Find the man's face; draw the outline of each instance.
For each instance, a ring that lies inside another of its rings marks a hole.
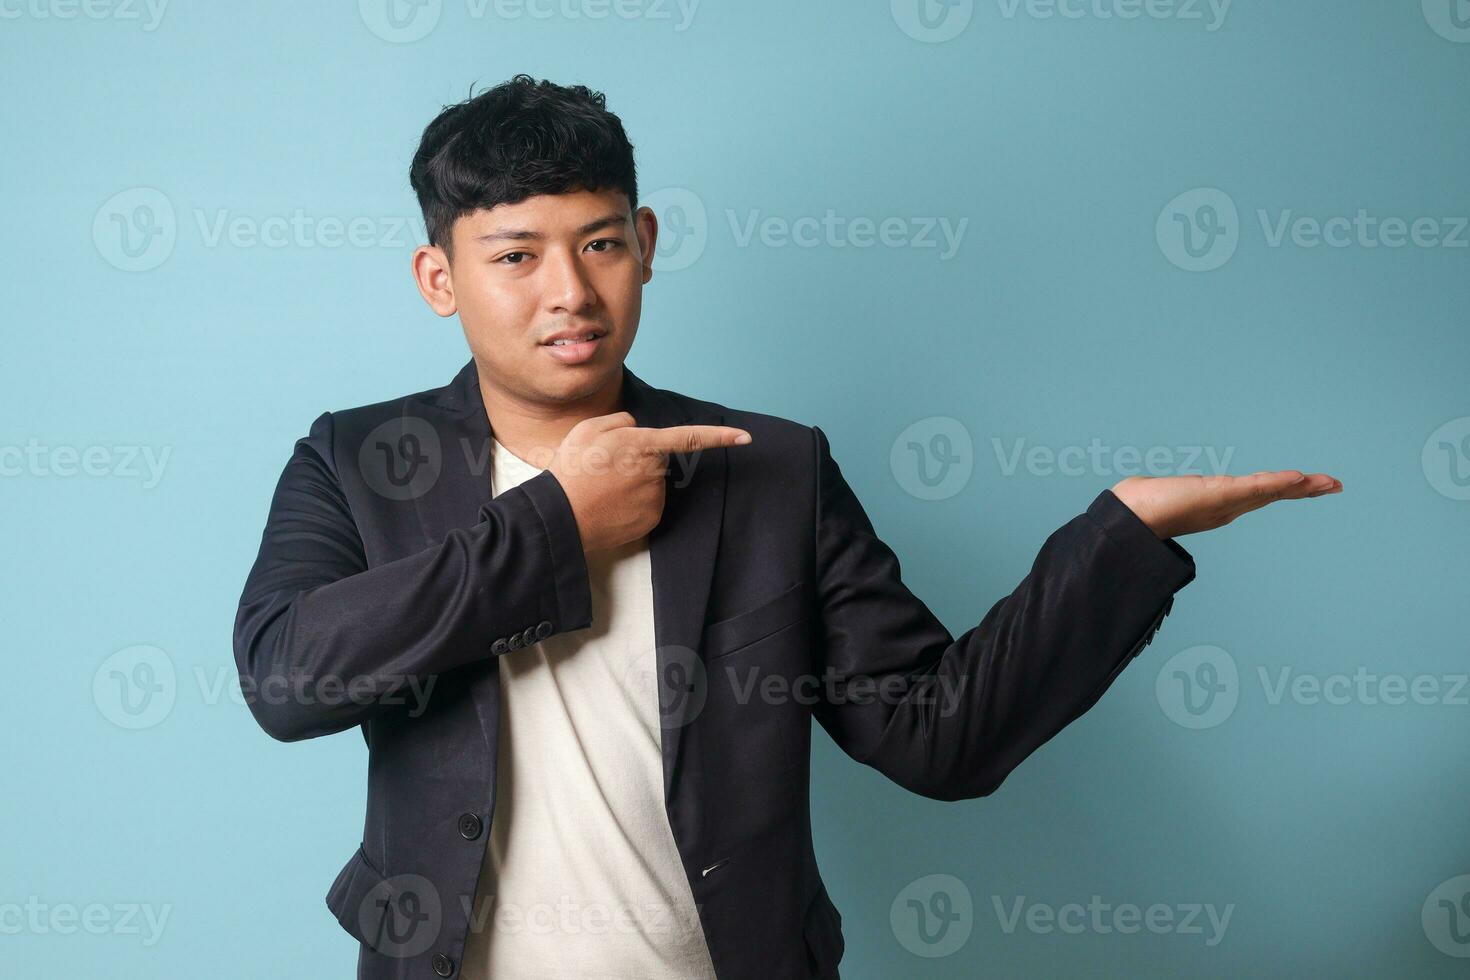
[[[640,321],[642,285],[650,279],[657,220],[647,207],[631,215],[626,195],[617,191],[580,192],[536,196],[514,204],[476,211],[457,220],[452,228],[453,258],[446,275],[433,261],[414,265],[422,292],[441,316],[457,312],[478,367],[487,381],[524,400],[543,404],[569,403],[590,395],[618,377]],[[553,336],[574,335],[575,342],[552,345]]]

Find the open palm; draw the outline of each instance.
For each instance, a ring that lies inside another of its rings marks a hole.
[[[1305,474],[1297,470],[1261,471],[1245,476],[1128,477],[1114,486],[1111,491],[1162,539],[1214,529],[1228,524],[1243,514],[1276,501],[1314,497],[1341,492],[1342,482],[1325,473]]]

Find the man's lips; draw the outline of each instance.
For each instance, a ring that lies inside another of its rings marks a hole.
[[[581,341],[586,339],[590,336],[595,338],[603,336],[608,332],[603,327],[589,326],[561,330],[547,336],[541,341],[542,345],[550,345],[557,341]]]
[[[541,346],[553,357],[565,364],[580,364],[590,359],[595,355],[606,332],[599,330],[567,331],[549,338]]]

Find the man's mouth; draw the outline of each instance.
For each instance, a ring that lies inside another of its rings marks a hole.
[[[595,353],[607,331],[597,328],[571,332],[564,332],[542,343],[551,355],[566,364],[576,364],[589,360]]]

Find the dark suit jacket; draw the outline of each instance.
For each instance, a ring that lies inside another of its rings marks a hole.
[[[624,405],[642,427],[703,423],[741,426],[755,437],[748,446],[671,457],[665,513],[650,536],[666,811],[720,980],[835,977],[844,947],[840,915],[827,894],[814,857],[808,806],[811,717],[851,756],[919,795],[947,801],[992,793],[1014,767],[1092,705],[1152,637],[1195,568],[1184,548],[1157,537],[1107,489],[1046,540],[1027,576],[974,627],[955,639],[901,580],[899,560],[878,536],[841,472],[820,429],[652,388],[624,368]],[[234,624],[234,654],[253,715],[270,735],[287,742],[361,727],[369,748],[367,813],[360,845],[331,885],[326,904],[360,945],[359,977],[432,977],[458,974],[495,799],[500,653],[591,625],[586,563],[570,504],[549,470],[491,499],[488,464],[490,430],[472,360],[445,387],[317,418],[284,467]]]

